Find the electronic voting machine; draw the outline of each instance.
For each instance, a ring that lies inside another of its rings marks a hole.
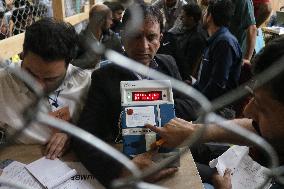
[[[143,126],[147,123],[161,127],[173,118],[175,117],[174,104],[172,89],[171,84],[169,80],[139,80],[137,81],[121,81],[121,99],[122,111],[121,124],[122,128],[123,148],[123,153],[130,157],[134,157],[135,155],[143,153],[149,150],[151,144],[158,140],[158,135],[150,130]],[[159,149],[163,151],[168,152],[168,149]]]

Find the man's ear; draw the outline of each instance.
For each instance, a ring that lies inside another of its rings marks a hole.
[[[163,39],[163,33],[161,33],[160,36],[160,43]]]

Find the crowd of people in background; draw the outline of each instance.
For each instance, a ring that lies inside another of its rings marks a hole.
[[[144,65],[191,85],[211,101],[237,88],[241,82],[249,80],[251,76],[251,63],[254,62],[254,73],[259,73],[283,56],[283,38],[274,41],[257,55],[255,49],[258,28],[268,19],[271,12],[271,2],[267,0],[158,0],[149,4],[139,1],[127,7],[117,2],[106,2],[90,7],[88,25],[79,33],[69,24],[49,18],[51,6],[50,1],[39,1],[18,0],[12,1],[0,0],[0,39],[26,32],[21,62],[17,65],[35,77],[49,95],[46,101],[46,111],[58,118],[71,122],[107,142],[112,143],[121,142],[121,129],[118,125],[121,111],[120,96],[120,81],[151,79],[112,64],[102,53],[103,48],[112,49]],[[280,162],[284,163],[282,145],[279,141],[283,136],[283,124],[276,124],[275,120],[283,123],[283,99],[282,74],[271,84],[258,89],[249,102],[245,100],[221,108],[216,113],[267,139],[276,149],[280,156]],[[46,145],[45,153],[50,160],[61,156],[71,146],[87,169],[103,184],[108,187],[113,179],[123,176],[125,172],[121,165],[84,142],[76,139],[59,130],[53,130],[46,126],[44,130],[39,125],[34,124],[18,138],[17,142],[28,144],[38,143]],[[4,129],[7,135],[18,129],[21,111],[34,97],[24,84],[6,70],[0,69],[0,90],[6,89],[0,95],[0,127]],[[162,129],[158,129],[150,125],[146,126],[158,133],[166,141],[165,145],[175,147],[201,125],[189,123],[198,119],[199,104],[195,100],[173,90],[177,118],[173,120]],[[204,142],[214,141],[242,143],[238,137],[234,137],[213,125],[210,130],[213,134],[206,132],[203,138]],[[229,189],[231,183],[223,180],[231,178],[226,174],[226,178],[211,177],[203,181],[214,185],[216,189]],[[139,8],[142,13],[142,23],[136,26],[136,33],[132,34],[131,25],[134,18],[129,9]],[[177,170],[172,168],[161,171],[148,180],[156,181],[166,176],[174,174]],[[148,157],[141,154],[131,160],[142,169],[152,164],[144,164],[137,161]],[[198,156],[211,157],[209,151],[204,154],[192,154],[198,164]],[[267,107],[277,108],[278,114],[267,113]],[[271,121],[278,133],[269,128],[266,120]],[[241,112],[247,104],[245,114]],[[261,107],[260,111],[256,110],[256,106]],[[201,176],[203,170],[199,169]]]
[[[0,40],[4,39],[17,34],[22,33],[26,30],[26,28],[36,21],[42,18],[49,17],[53,17],[52,0],[0,0]],[[68,17],[80,13],[86,1],[84,0],[80,0],[80,3],[77,5],[75,0],[65,0],[65,16]]]
[[[19,34],[24,32],[28,26],[29,26],[34,22],[43,16],[47,11],[46,7],[44,5],[36,3],[37,2],[31,2],[27,0],[19,0],[11,1],[1,0],[0,3],[1,26],[2,30],[1,35],[1,39],[7,38],[7,37]]]

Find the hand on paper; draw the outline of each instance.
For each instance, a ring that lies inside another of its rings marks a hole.
[[[158,152],[154,151],[150,151],[142,154],[138,155],[132,160],[136,165],[138,168],[142,170],[154,165],[156,163],[152,161],[153,155],[154,155]],[[172,175],[178,171],[178,168],[165,168],[163,169],[157,173],[154,174],[145,179],[148,182],[155,182],[160,180],[164,178]]]
[[[63,154],[68,148],[70,143],[70,138],[66,133],[58,132],[56,133],[54,133],[46,147],[45,153],[46,157],[50,159],[54,159],[58,157],[61,157]]]
[[[191,124],[191,123],[179,118],[174,118],[165,125],[163,126],[165,127],[156,127],[148,124],[144,126],[159,134],[160,136],[164,141],[162,145],[160,146],[167,147],[175,147],[179,145],[196,130],[193,124]],[[155,146],[155,142],[153,146],[154,148]]]
[[[228,169],[227,168],[224,174],[224,176],[222,176],[217,173],[214,174],[212,178],[212,180],[213,184],[216,189],[232,189],[231,178],[231,171]]]

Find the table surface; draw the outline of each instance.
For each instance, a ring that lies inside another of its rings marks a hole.
[[[190,188],[199,189],[203,189],[203,186],[200,177],[193,159],[191,155],[190,151],[181,157],[179,171],[172,176],[164,179],[158,182],[157,184],[163,186],[173,189]],[[44,147],[40,145],[13,145],[4,148],[0,150],[0,160],[10,159],[18,161],[26,164],[36,160],[42,157],[42,154]],[[78,161],[74,153],[69,152],[60,159],[66,162],[74,162]]]

